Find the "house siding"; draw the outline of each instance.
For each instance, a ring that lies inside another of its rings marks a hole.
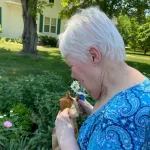
[[[1,6],[0,8],[0,26],[2,23],[2,12],[1,14],[2,10],[1,12]]]
[[[22,9],[21,4],[15,3],[10,3],[5,1],[7,0],[0,0],[0,7],[2,8],[1,22],[3,26],[2,27],[2,33],[0,33],[0,37],[15,38],[17,39],[21,37],[23,32],[23,26]],[[40,14],[38,14],[37,25],[37,31],[39,35],[44,35],[53,36],[57,37],[58,35],[57,33],[60,33],[64,31],[64,26],[65,20],[62,20],[61,22],[60,30],[59,32],[58,26],[59,28],[58,23],[60,23],[60,22],[58,22],[59,17],[59,13],[62,8],[61,4],[61,0],[56,0],[54,1],[54,5],[51,9],[51,7],[46,7],[43,12],[43,19],[40,19]],[[44,22],[43,23],[45,15],[46,17],[55,18],[56,18],[57,22],[56,29],[56,33],[45,33],[43,30]],[[41,25],[40,23],[41,21]],[[48,0],[47,1],[48,3]]]
[[[59,17],[59,13],[62,8],[61,4],[61,0],[56,0],[54,1],[54,5],[51,9],[51,7],[46,7],[43,11],[43,17],[42,15],[43,19],[43,21],[41,24],[41,21],[38,21],[37,23],[37,27],[39,32],[39,36],[40,35],[54,36],[57,37],[58,35],[58,34],[64,31],[65,27],[66,20],[62,20],[60,21]],[[44,20],[45,17],[56,18],[57,21],[56,26],[56,33],[50,33],[50,32],[48,33],[44,32],[44,22],[45,18]],[[41,18],[40,13],[38,17],[39,18],[38,20],[42,19]],[[42,28],[43,27],[41,30],[41,25],[42,23],[43,25]]]

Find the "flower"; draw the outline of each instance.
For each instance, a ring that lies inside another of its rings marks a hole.
[[[82,88],[79,83],[77,82],[79,81],[73,81],[73,82],[70,87],[71,87],[72,90],[76,93],[77,97],[83,100],[85,99],[86,94],[84,92],[83,86]]]
[[[10,110],[10,113],[13,113],[13,110]]]
[[[80,87],[78,81],[73,81],[73,82],[70,87],[71,87],[72,90],[76,93],[79,91]]]
[[[13,124],[9,121],[5,121],[3,124],[6,128],[10,128],[12,125]]]
[[[2,116],[0,116],[0,118],[5,118]]]

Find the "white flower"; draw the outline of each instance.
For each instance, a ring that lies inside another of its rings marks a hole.
[[[80,88],[78,81],[73,81],[73,82],[70,87],[71,87],[72,90],[76,93],[78,93]]]
[[[6,117],[6,114],[2,115],[5,117]]]
[[[0,118],[5,118],[2,116],[0,116]]]
[[[71,87],[72,90],[78,95],[82,95],[86,96],[87,95],[83,92],[85,91],[83,87],[81,86],[80,85],[78,81],[73,81],[73,82],[70,87]]]
[[[13,113],[13,110],[10,110],[10,113]]]

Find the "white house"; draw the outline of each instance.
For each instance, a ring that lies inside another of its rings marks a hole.
[[[0,0],[0,37],[13,38],[17,39],[21,37],[22,36],[23,28],[22,8],[20,1],[21,0]],[[59,33],[63,32],[64,30],[64,28],[65,20],[60,20],[59,17],[59,12],[60,12],[62,8],[61,4],[61,0],[46,0],[46,1],[54,4],[52,8],[50,7],[45,8],[43,12],[43,14],[39,14],[38,16],[37,25],[37,30],[40,35],[44,35],[53,36],[57,37]]]

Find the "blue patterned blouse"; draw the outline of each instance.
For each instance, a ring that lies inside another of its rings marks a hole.
[[[81,150],[150,150],[150,118],[149,114],[150,110],[150,80],[146,77],[145,81],[117,94],[111,99],[105,105],[92,115],[88,117],[86,121],[83,124],[79,132],[78,143]]]

